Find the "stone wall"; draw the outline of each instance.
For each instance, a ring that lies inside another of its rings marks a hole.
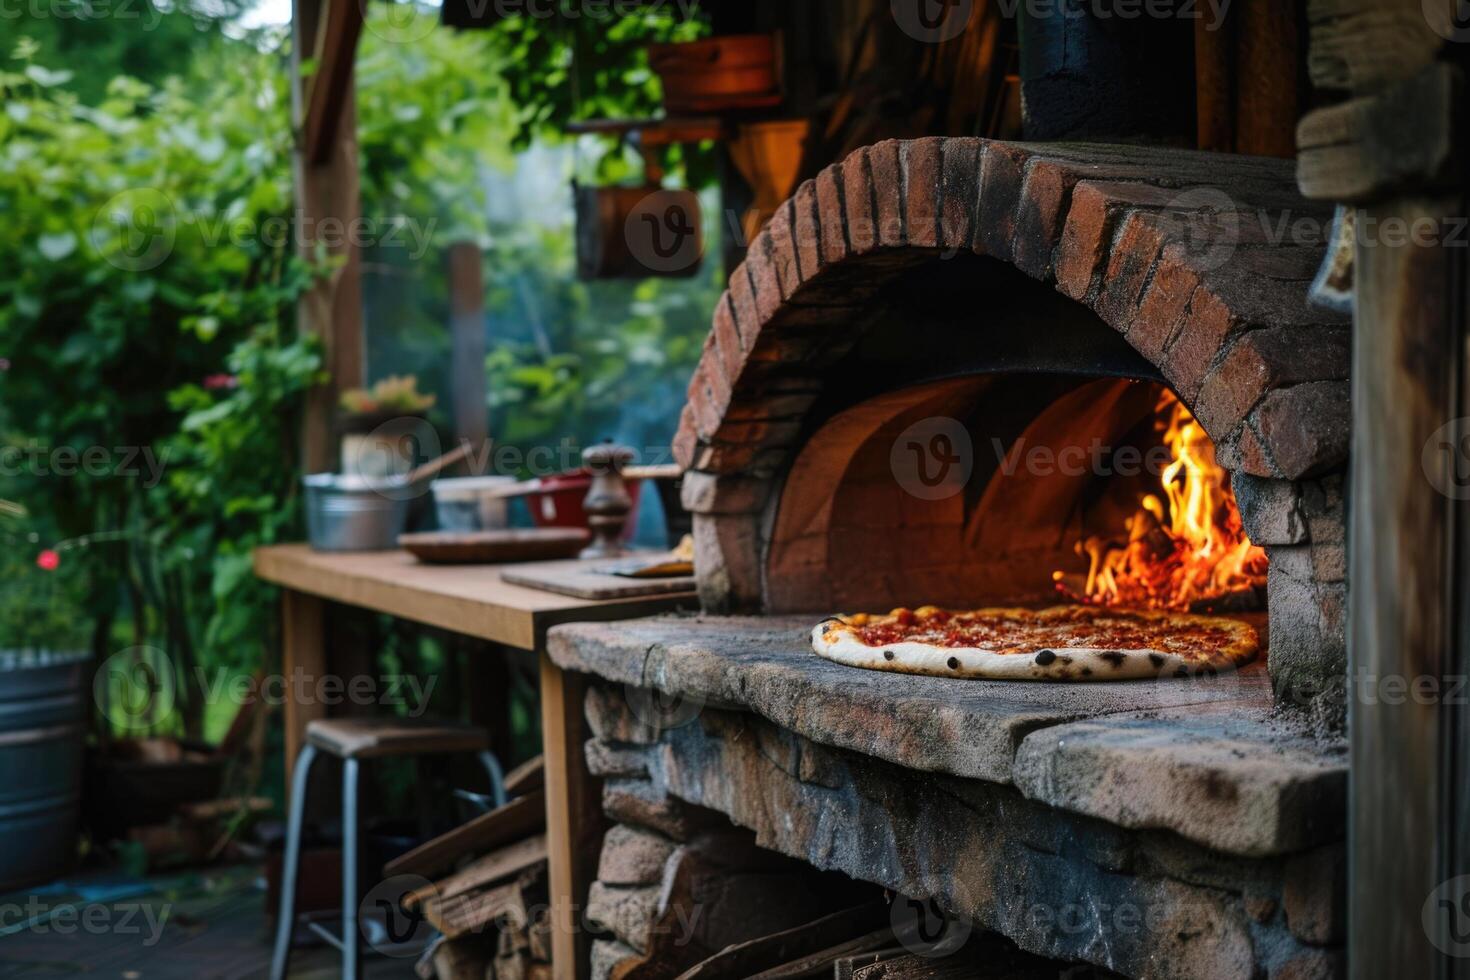
[[[585,707],[594,737],[587,747],[589,764],[605,781],[604,810],[619,825],[608,833],[590,918],[623,924],[595,947],[596,978],[658,976],[659,950],[677,930],[678,896],[701,892],[707,931],[699,949],[742,929],[750,933],[810,911],[822,901],[810,884],[785,908],[735,884],[716,891],[689,885],[694,869],[724,867],[723,875],[786,875],[786,894],[803,880],[797,872],[732,836],[722,816],[752,832],[759,847],[921,900],[931,899],[975,927],[1004,934],[1029,952],[1063,961],[1089,962],[1129,976],[1168,978],[1323,978],[1343,975],[1343,848],[1339,842],[1268,860],[1225,856],[1163,831],[1136,831],[1046,807],[1003,785],[918,772],[810,741],[750,713],[707,708],[667,730],[630,705],[656,703],[643,692],[594,686]]]

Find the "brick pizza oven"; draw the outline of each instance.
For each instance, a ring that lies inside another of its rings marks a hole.
[[[1076,539],[1121,525],[1116,511],[1141,488],[1074,465],[1068,474],[1047,462],[1067,447],[1122,447],[1165,385],[1195,414],[1231,475],[1248,535],[1269,554],[1270,668],[1280,696],[1300,703],[1336,691],[1345,669],[1342,474],[1349,444],[1349,319],[1308,305],[1308,289],[1323,257],[1323,244],[1298,229],[1327,227],[1332,215],[1297,195],[1291,161],[1123,146],[1007,143],[932,138],[864,147],[804,185],[753,243],[718,307],[674,445],[694,522],[700,598],[710,612],[830,612],[933,603],[960,607],[1048,598],[1054,568],[1077,566]],[[970,437],[968,480],[952,495],[916,494],[895,440],[934,418],[963,420]],[[1039,446],[1044,467],[1016,466]]]
[[[1032,955],[1144,977],[1327,977],[1342,973],[1346,753],[1340,730],[1345,669],[1344,472],[1349,442],[1349,321],[1306,300],[1325,247],[1289,230],[1325,227],[1331,216],[1296,193],[1291,162],[1132,146],[1012,143],[938,138],[870,145],[805,182],[754,241],[718,306],[674,444],[694,525],[700,613],[615,623],[557,626],[548,652],[562,668],[590,675],[588,760],[611,822],[586,918],[603,932],[593,947],[594,977],[673,977],[715,950],[817,918],[834,879],[918,901]],[[1056,601],[1057,586],[1089,569],[1077,542],[1114,532],[1158,474],[1121,472],[1120,451],[1157,448],[1157,408],[1173,397],[1195,415],[1233,487],[1244,531],[1269,562],[1264,588],[1220,601],[1254,600],[1266,661],[1221,676],[1098,684],[1015,683],[911,676],[843,667],[812,654],[808,632],[820,616],[904,605]],[[671,925],[696,909],[705,915],[699,936],[680,944]],[[1071,468],[1023,462],[1034,447],[1084,460]]]

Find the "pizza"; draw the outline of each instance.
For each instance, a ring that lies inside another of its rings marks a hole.
[[[851,666],[905,673],[971,678],[1054,681],[1099,681],[1207,675],[1234,669],[1255,659],[1260,644],[1254,627],[1235,619],[1170,612],[1069,605],[1036,610],[1007,607],[952,612],[934,607],[895,610],[886,615],[859,614],[833,617],[812,628],[813,649],[825,658]]]

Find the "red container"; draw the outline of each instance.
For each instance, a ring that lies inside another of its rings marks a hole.
[[[526,494],[526,502],[535,525],[539,527],[561,527],[588,528],[587,517],[583,503],[592,482],[591,472],[584,469],[539,479],[540,487]],[[641,479],[627,479],[626,485],[633,504],[624,529],[623,540],[629,540],[636,534]]]

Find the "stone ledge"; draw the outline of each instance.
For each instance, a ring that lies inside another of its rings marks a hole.
[[[809,618],[688,616],[554,627],[549,633],[549,654],[560,667],[677,696],[672,711],[686,721],[705,705],[748,710],[815,742],[884,760],[909,769],[1017,785],[1024,793],[1049,804],[1133,827],[1161,827],[1221,852],[1251,855],[1280,854],[1339,837],[1347,763],[1339,742],[1321,742],[1270,718],[1271,692],[1263,666],[1210,679],[1066,685],[945,680],[858,670],[820,659],[808,647]],[[1215,781],[1191,788],[1188,767],[1198,761]],[[1114,789],[1131,785],[1134,796],[1124,801]],[[1182,731],[1191,739],[1167,744]],[[1145,767],[1151,774],[1146,780],[1133,770]],[[1207,793],[1210,807],[1197,805]]]
[[[1245,980],[1281,975],[1303,957],[1338,955],[1336,950],[1314,950],[1314,940],[1339,937],[1341,910],[1324,888],[1321,895],[1292,882],[1293,860],[1225,856],[1164,832],[1128,830],[1028,800],[1015,788],[904,769],[844,750],[824,747],[749,713],[709,709],[662,734],[659,745],[648,748],[652,781],[646,790],[714,811],[753,831],[759,846],[919,899],[928,899],[982,928],[1000,932],[1030,952],[1063,960],[1091,962],[1133,977],[1172,978],[1218,977]],[[1327,862],[1341,848],[1319,855]]]

